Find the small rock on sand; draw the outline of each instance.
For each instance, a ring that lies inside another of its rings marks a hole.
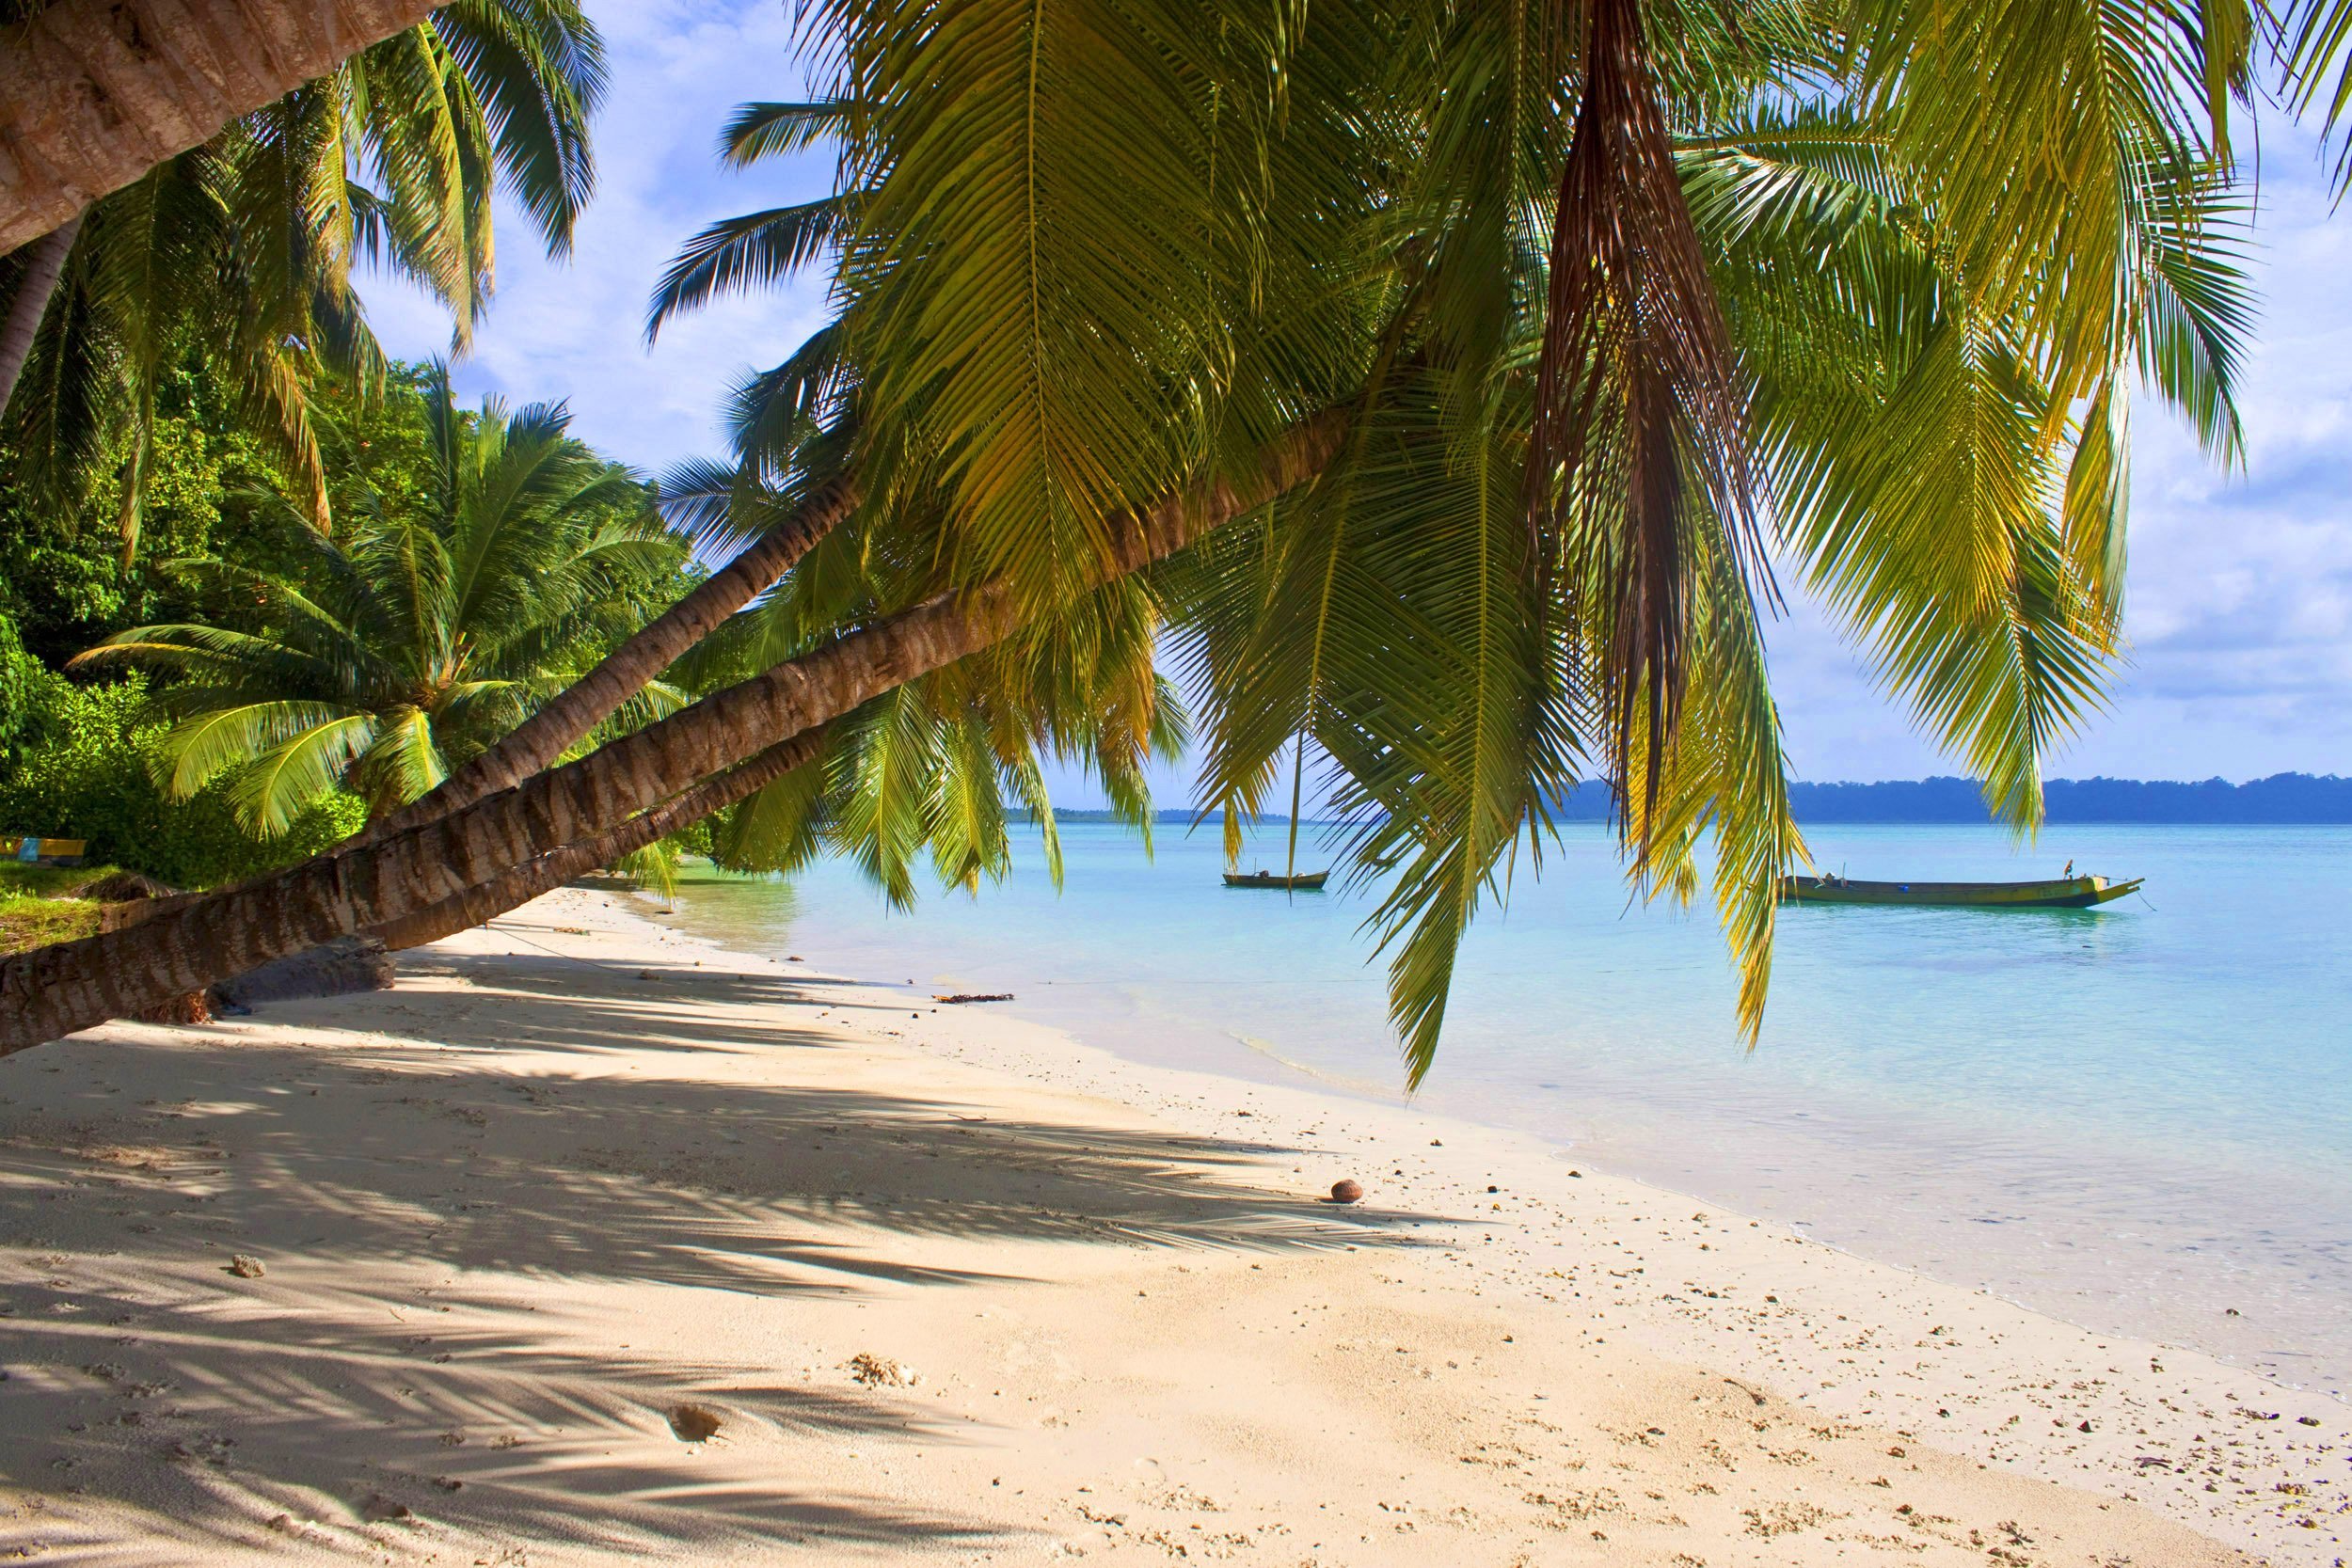
[[[673,1407],[668,1413],[668,1421],[675,1434],[682,1441],[691,1443],[706,1442],[718,1433],[723,1425],[721,1416],[709,1406],[689,1402]]]
[[[868,1353],[859,1353],[849,1363],[852,1377],[866,1386],[911,1386],[920,1382],[921,1373],[892,1359]]]
[[[226,1271],[240,1278],[260,1278],[265,1275],[265,1267],[262,1260],[249,1255],[234,1255]]]
[[[392,989],[396,980],[393,961],[381,941],[355,936],[342,938],[273,961],[213,987],[202,995],[215,1011],[283,1001],[357,993]]]
[[[1330,1191],[1330,1201],[1342,1204],[1352,1204],[1360,1200],[1363,1196],[1363,1189],[1359,1182],[1351,1179],[1343,1179],[1334,1184]]]

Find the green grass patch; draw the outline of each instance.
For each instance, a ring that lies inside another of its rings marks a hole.
[[[68,898],[84,886],[117,871],[114,866],[52,866],[0,861],[0,897]]]
[[[101,903],[78,899],[34,896],[0,892],[0,953],[14,953],[94,935],[99,931]]]
[[[82,888],[116,871],[112,866],[55,867],[0,862],[0,953],[14,953],[98,934],[102,904],[72,896]]]

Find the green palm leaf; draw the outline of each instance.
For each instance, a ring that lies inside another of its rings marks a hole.
[[[762,102],[741,104],[722,130],[719,140],[720,154],[723,163],[740,168],[767,159],[787,156],[807,150],[826,140],[853,135],[857,105],[846,100],[825,99],[796,102]]]
[[[847,197],[834,196],[792,206],[763,210],[720,220],[690,239],[658,282],[647,314],[644,338],[651,343],[672,316],[701,308],[723,295],[772,285],[818,261],[838,244],[849,227],[855,207]]]

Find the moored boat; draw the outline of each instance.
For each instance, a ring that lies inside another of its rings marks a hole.
[[[1328,871],[1287,876],[1261,871],[1250,874],[1228,872],[1223,875],[1225,886],[1240,888],[1284,889],[1292,891],[1311,891],[1323,889]]]
[[[1782,902],[1887,905],[1998,909],[2036,909],[2090,908],[2125,896],[2141,887],[2144,878],[2115,881],[2095,875],[2044,880],[2008,882],[1867,881],[1836,877],[1790,876],[1783,878],[1778,895]]]

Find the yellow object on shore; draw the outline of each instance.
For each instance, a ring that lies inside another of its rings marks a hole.
[[[82,839],[51,838],[27,835],[0,836],[0,858],[23,863],[59,866],[77,866],[83,863],[87,841]]]

